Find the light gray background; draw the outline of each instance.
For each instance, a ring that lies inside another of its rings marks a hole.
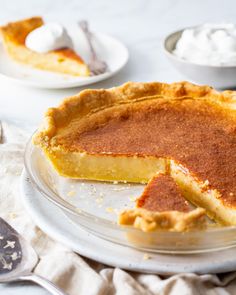
[[[126,67],[116,76],[106,81],[90,86],[94,88],[111,87],[130,80],[137,81],[151,81],[155,80],[169,82],[184,80],[185,78],[173,69],[164,55],[162,46],[164,37],[171,32],[181,28],[206,22],[236,22],[236,0],[230,0],[54,0],[0,0],[0,25],[12,20],[37,15],[43,16],[46,20],[55,21],[77,21],[81,19],[87,19],[94,30],[110,34],[124,42],[130,51],[130,59]],[[43,112],[50,106],[56,106],[62,98],[77,93],[81,88],[66,90],[40,90],[16,85],[4,78],[0,77],[0,118],[16,122],[33,130],[41,120]],[[38,295],[49,294],[40,288],[30,285],[20,284],[8,285],[0,285],[0,294],[7,295]]]

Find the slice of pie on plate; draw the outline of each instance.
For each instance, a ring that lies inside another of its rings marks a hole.
[[[89,76],[89,71],[88,67],[81,58],[73,49],[69,48],[63,48],[45,53],[40,53],[33,51],[29,49],[25,46],[25,41],[28,34],[37,28],[41,27],[45,23],[41,17],[32,17],[24,20],[13,22],[1,27],[0,30],[2,37],[4,46],[6,50],[10,57],[16,61],[39,69],[51,71],[66,74],[78,76]]]
[[[216,221],[228,225],[236,225],[236,98],[236,93],[232,91],[218,92],[207,86],[199,86],[186,82],[168,84],[155,82],[151,83],[130,83],[106,90],[84,90],[77,95],[67,99],[57,108],[50,108],[45,115],[44,122],[34,137],[34,143],[42,148],[46,155],[60,175],[72,178],[89,179],[111,181],[147,182],[158,173],[168,173],[180,187],[185,198],[197,206],[205,209],[207,214]]]

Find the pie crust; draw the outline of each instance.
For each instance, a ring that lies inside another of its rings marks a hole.
[[[195,230],[201,230],[206,229],[205,210],[201,208],[197,208],[194,210],[189,212],[169,211],[162,212],[145,210],[147,209],[135,208],[137,209],[124,210],[119,216],[118,223],[121,225],[132,226],[145,232],[149,232],[157,230],[166,230],[170,231],[181,232]]]
[[[186,82],[168,84],[155,82],[151,83],[135,83],[129,82],[121,86],[109,89],[91,90],[85,90],[73,97],[68,98],[57,108],[52,108],[47,111],[42,125],[33,138],[33,143],[41,147],[59,174],[65,177],[111,181],[147,182],[157,173],[169,173],[181,188],[185,198],[199,207],[204,208],[209,216],[222,224],[235,225],[236,219],[236,93],[232,91],[225,91],[220,93],[208,86],[199,86]],[[138,209],[137,214],[145,211]],[[150,216],[157,216],[151,211]],[[181,217],[180,211],[176,216]]]

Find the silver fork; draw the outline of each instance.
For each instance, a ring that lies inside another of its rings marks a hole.
[[[96,53],[92,43],[93,35],[89,29],[88,22],[84,20],[79,22],[79,25],[83,32],[87,40],[89,46],[90,52],[90,59],[88,64],[89,70],[90,68],[91,75],[99,75],[105,73],[108,69],[107,63],[99,58],[98,57]]]

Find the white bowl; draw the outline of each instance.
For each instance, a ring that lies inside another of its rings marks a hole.
[[[205,84],[210,85],[216,88],[236,88],[236,65],[232,66],[222,66],[202,65],[187,61],[177,56],[173,52],[177,42],[181,36],[184,29],[182,29],[167,36],[164,42],[164,46],[165,52],[168,58],[175,68],[182,74],[192,81],[198,84]]]

